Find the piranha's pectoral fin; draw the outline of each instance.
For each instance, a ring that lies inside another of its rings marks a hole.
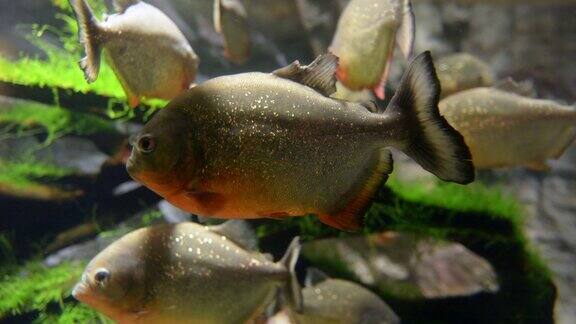
[[[85,0],[70,0],[70,3],[73,9],[77,19],[79,29],[80,41],[84,44],[86,56],[80,60],[79,64],[84,73],[86,81],[90,83],[95,81],[97,79],[99,72],[101,57],[101,48],[106,37],[105,32],[95,18],[91,9]]]
[[[306,66],[302,66],[299,61],[295,61],[287,66],[276,70],[271,73],[277,76],[294,81],[307,86],[326,96],[329,96],[336,92],[336,72],[338,65],[338,57],[333,54],[324,54],[317,57],[313,62]]]
[[[114,0],[112,1],[114,9],[116,12],[117,13],[123,13],[131,6],[140,2],[140,0]]]
[[[222,194],[212,192],[200,191],[189,191],[185,193],[185,198],[192,201],[196,205],[200,208],[200,214],[205,215],[213,215],[220,211],[225,203],[225,199]]]
[[[226,237],[240,246],[248,250],[256,250],[258,245],[255,231],[252,228],[246,221],[242,220],[229,220],[221,224],[209,227],[210,231],[217,233]]]
[[[412,56],[413,51],[413,47],[415,35],[415,19],[411,2],[410,0],[404,0],[403,7],[403,12],[402,21],[396,35],[396,40],[400,49],[404,55],[407,60]]]
[[[386,181],[393,168],[393,163],[391,153],[385,149],[377,151],[372,167],[366,171],[366,176],[361,178],[362,182],[357,185],[350,194],[352,197],[346,206],[339,212],[335,214],[325,215],[319,215],[320,221],[325,224],[338,229],[346,231],[356,231],[362,228],[364,220],[364,216],[369,207],[381,184]]]
[[[533,83],[527,80],[522,81],[518,82],[511,77],[507,77],[507,78],[497,81],[494,88],[507,92],[513,93],[522,96],[533,98],[537,96]]]

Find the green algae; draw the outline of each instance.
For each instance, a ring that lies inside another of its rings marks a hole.
[[[36,261],[31,261],[19,267],[11,265],[9,270],[4,272],[0,277],[0,319],[15,318],[24,314],[34,314],[34,323],[112,323],[107,318],[70,298],[70,293],[73,286],[80,278],[85,266],[83,262],[63,263],[54,267],[47,267]]]
[[[53,181],[68,175],[72,174],[72,170],[59,167],[49,164],[39,162],[25,161],[7,161],[0,158],[0,183],[9,184],[15,187],[24,188],[38,184],[40,182],[46,182]]]
[[[10,99],[6,101],[0,101],[0,138],[10,136],[17,137],[42,132],[46,132],[47,136],[44,144],[49,144],[59,137],[70,134],[83,136],[87,135],[117,132],[111,123],[106,120],[90,114],[75,112],[60,107],[48,105],[26,100]]]

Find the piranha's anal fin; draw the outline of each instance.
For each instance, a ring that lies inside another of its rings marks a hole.
[[[396,35],[396,40],[400,49],[404,55],[407,60],[412,57],[413,51],[413,47],[415,35],[415,19],[413,10],[412,5],[410,0],[404,0],[403,3],[402,21]]]
[[[382,149],[377,152],[373,167],[367,170],[367,174],[362,181],[351,193],[352,197],[345,207],[337,213],[326,215],[319,215],[320,221],[325,224],[338,229],[346,231],[357,231],[363,227],[364,220],[364,216],[369,207],[381,184],[386,181],[393,168],[393,163],[391,154],[387,149]]]
[[[91,9],[85,0],[69,0],[75,14],[78,23],[80,40],[84,44],[86,56],[80,60],[79,64],[84,73],[86,81],[90,83],[95,81],[98,76],[100,66],[101,54],[101,49],[102,45],[105,40],[105,32],[95,18]]]
[[[402,129],[407,130],[405,142],[399,148],[425,169],[434,174],[442,180],[465,184],[473,181],[475,174],[470,152],[462,135],[453,128],[440,114],[438,106],[440,91],[440,83],[437,77],[430,52],[426,51],[415,58],[410,64],[403,76],[397,90],[387,108],[385,113],[398,119]]]
[[[299,61],[295,61],[287,66],[276,70],[271,73],[277,76],[294,81],[302,84],[314,89],[324,95],[329,96],[336,92],[336,72],[338,65],[338,57],[333,54],[324,54],[317,57],[313,62],[306,66],[302,66]]]

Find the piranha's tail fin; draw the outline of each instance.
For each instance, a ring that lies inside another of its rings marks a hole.
[[[104,40],[104,32],[98,22],[95,18],[93,13],[86,0],[69,0],[77,19],[79,31],[80,41],[84,44],[86,57],[82,58],[79,63],[84,73],[86,81],[90,83],[95,81],[98,76],[100,66],[101,54],[101,47]]]
[[[295,237],[290,244],[284,255],[279,262],[282,265],[289,270],[289,278],[287,284],[282,289],[281,293],[284,300],[290,308],[296,312],[300,313],[303,308],[303,302],[301,288],[295,273],[295,267],[301,250],[301,246],[299,237]]]
[[[430,52],[426,51],[418,56],[413,60],[404,74],[398,88],[386,110],[386,113],[397,114],[403,122],[399,123],[407,133],[405,141],[399,148],[427,170],[443,180],[464,184],[474,181],[474,169],[470,152],[461,135],[440,115],[438,105],[440,93],[440,84],[437,77]]]

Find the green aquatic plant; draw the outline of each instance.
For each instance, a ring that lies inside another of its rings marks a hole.
[[[393,175],[387,185],[392,191],[408,201],[417,202],[433,205],[462,212],[475,212],[484,213],[492,215],[503,215],[508,218],[512,217],[519,221],[520,207],[517,201],[506,195],[498,187],[492,186],[487,186],[479,182],[464,186],[456,184],[437,181],[432,185],[421,182],[404,182],[397,180]]]
[[[57,138],[67,134],[78,135],[87,135],[109,133],[115,133],[117,132],[110,122],[96,116],[90,114],[71,111],[60,107],[47,105],[27,100],[11,100],[8,102],[0,102],[0,139],[8,137],[20,137],[26,135],[31,135],[46,132],[45,144],[50,144]]]
[[[64,298],[68,295],[74,283],[81,274],[83,265],[77,264],[65,263],[53,268],[47,268],[40,263],[36,262],[31,262],[19,268],[15,268],[9,273],[3,275],[0,281],[0,318],[4,318],[10,315],[16,315],[33,311],[42,311],[51,303],[55,303],[62,304]]]
[[[42,182],[46,182],[58,179],[68,175],[72,174],[72,170],[59,167],[49,164],[27,160],[28,161],[8,161],[0,159],[0,184],[9,184],[12,186],[19,188],[24,188],[32,186]]]
[[[69,298],[72,287],[81,275],[85,266],[83,262],[63,263],[54,267],[46,267],[39,262],[31,261],[19,267],[14,265],[3,267],[0,277],[0,320],[25,314],[34,314],[36,323],[112,323],[107,318],[70,298]]]

